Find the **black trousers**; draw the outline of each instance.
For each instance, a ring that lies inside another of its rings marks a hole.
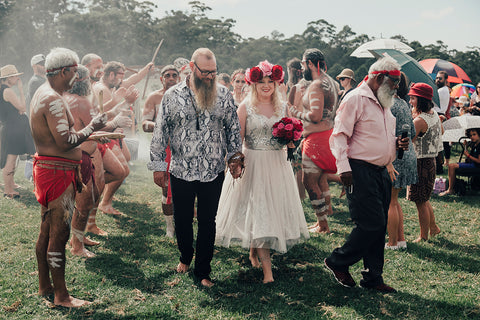
[[[388,216],[388,212],[391,196],[391,181],[386,168],[375,166],[363,161],[350,159],[350,164],[352,169],[353,181],[353,193],[347,193],[347,196],[351,217],[355,225],[343,246],[335,249],[327,259],[328,264],[337,270],[346,272],[350,266],[362,259],[364,264],[363,278],[360,283],[365,286],[375,286],[383,283],[382,272],[383,274],[385,236]]]
[[[210,182],[191,181],[191,182],[176,178],[172,175],[170,176],[172,192],[172,198],[174,209],[174,217],[177,242],[180,253],[180,262],[189,265],[192,261],[194,252],[193,243],[193,221],[195,197],[197,197],[197,216],[198,226],[196,244],[195,250],[196,254],[194,270],[194,275],[200,280],[206,279],[211,280],[209,276],[211,269],[210,263],[213,257],[214,244],[216,227],[215,220],[224,177],[223,172],[218,175],[216,179]]]

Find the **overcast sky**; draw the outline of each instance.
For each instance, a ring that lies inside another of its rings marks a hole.
[[[272,31],[276,30],[288,37],[297,34],[301,34],[306,28],[308,22],[323,19],[337,27],[337,32],[342,29],[344,25],[349,25],[356,34],[366,34],[370,37],[381,38],[388,38],[395,35],[401,34],[409,41],[418,40],[422,45],[435,44],[437,40],[441,40],[451,49],[466,51],[468,46],[475,46],[480,47],[480,0],[403,0],[399,1],[377,0],[334,0],[330,1],[316,0],[200,0],[205,4],[213,9],[207,13],[209,18],[233,18],[236,23],[233,31],[246,38],[250,37],[257,38],[270,35]],[[161,17],[165,16],[165,11],[189,9],[188,0],[150,0],[158,5],[157,16]]]

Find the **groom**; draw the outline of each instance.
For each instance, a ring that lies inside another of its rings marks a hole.
[[[166,148],[169,144],[171,151],[170,176],[174,209],[175,230],[180,254],[180,262],[177,267],[177,272],[183,273],[187,272],[194,255],[193,240],[193,220],[195,196],[198,201],[197,217],[198,225],[194,274],[204,287],[214,286],[210,276],[215,236],[215,219],[224,177],[225,159],[228,159],[229,167],[235,179],[241,174],[241,164],[237,159],[241,158],[240,126],[232,96],[224,86],[216,86],[217,65],[213,52],[206,48],[199,48],[193,54],[189,66],[192,72],[185,80],[171,88],[164,95],[160,106],[151,144],[149,170],[153,170],[154,182],[161,187],[168,186],[166,155]]]

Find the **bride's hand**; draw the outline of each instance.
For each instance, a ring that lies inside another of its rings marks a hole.
[[[233,178],[236,179],[240,177],[242,173],[242,167],[239,162],[238,164],[236,161],[236,163],[232,163],[228,165],[230,172]]]

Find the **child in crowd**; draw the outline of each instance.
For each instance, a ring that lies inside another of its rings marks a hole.
[[[466,135],[470,138],[471,142],[470,144],[471,148],[470,153],[467,148],[466,141],[464,141],[465,149],[464,154],[466,157],[466,161],[461,163],[450,163],[448,167],[449,185],[447,190],[438,195],[443,196],[450,194],[455,194],[454,190],[455,182],[456,177],[455,172],[457,168],[480,168],[480,128],[474,128],[466,130]]]

